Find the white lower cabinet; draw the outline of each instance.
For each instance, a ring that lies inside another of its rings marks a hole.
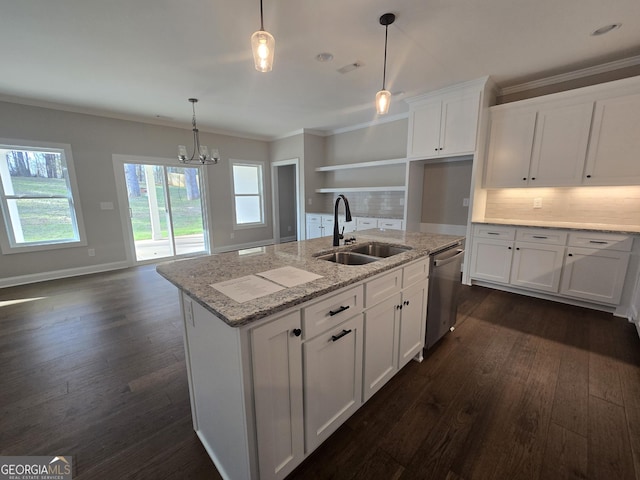
[[[618,304],[620,299],[629,261],[630,254],[626,252],[576,247],[569,247],[564,267],[562,284],[560,291],[564,295],[607,304]]]
[[[399,363],[398,368],[401,368],[413,358],[417,355],[421,354],[425,338],[427,295],[427,280],[423,283],[417,284],[402,291],[402,301],[399,309],[401,313],[400,318],[399,349]]]
[[[303,393],[302,374],[301,329],[300,311],[296,311],[284,317],[253,330],[252,336],[253,379],[256,413],[256,424],[258,445],[260,477],[266,479],[281,479],[288,475],[304,457]]]
[[[500,283],[508,283],[509,281],[513,252],[513,246],[514,242],[510,240],[497,240],[481,238],[474,238],[472,246],[472,266],[471,270],[473,278],[485,280]]]
[[[305,446],[307,451],[312,451],[321,443],[358,409],[362,402],[362,388],[363,317],[361,313],[334,328],[303,344],[304,360],[304,385],[305,407],[304,419],[305,433]]]
[[[522,242],[516,242],[511,268],[510,283],[518,286],[555,293],[559,291],[560,280],[565,248],[564,246],[550,245]]]
[[[475,225],[472,246],[471,279],[511,285],[524,289],[544,292],[606,305],[619,305],[634,239],[629,235],[587,231],[570,231],[517,227],[493,227],[485,225]],[[514,242],[502,238],[515,238]]]
[[[397,293],[385,301],[365,311],[364,326],[365,339],[363,393],[365,402],[384,385],[387,381],[393,377],[398,370],[398,362],[400,319],[400,311],[397,307],[401,304],[401,294]]]

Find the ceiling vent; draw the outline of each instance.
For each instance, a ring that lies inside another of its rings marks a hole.
[[[360,61],[356,61],[340,68],[337,71],[342,74],[345,74],[362,67],[364,66],[364,63]]]

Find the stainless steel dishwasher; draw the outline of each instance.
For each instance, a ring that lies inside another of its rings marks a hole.
[[[426,349],[430,348],[455,325],[457,312],[457,299],[459,288],[461,284],[461,266],[464,253],[463,243],[459,243],[438,252],[430,257],[429,282],[426,327]]]

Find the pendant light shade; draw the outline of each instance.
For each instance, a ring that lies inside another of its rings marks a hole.
[[[379,91],[376,95],[376,108],[377,114],[382,115],[388,113],[390,104],[391,94],[386,88],[386,70],[387,50],[388,30],[388,26],[392,24],[395,20],[395,15],[392,13],[386,13],[380,17],[379,21],[381,25],[385,26],[385,44],[384,55],[383,78],[382,90]]]
[[[262,0],[260,0],[260,13],[261,25],[260,30],[254,32],[251,38],[252,51],[253,53],[255,68],[261,72],[268,72],[272,70],[274,56],[275,40],[273,36],[268,32],[264,30],[263,13],[263,9]]]

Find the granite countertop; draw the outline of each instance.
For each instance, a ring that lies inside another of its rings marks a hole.
[[[239,327],[373,276],[455,244],[465,238],[460,236],[443,235],[412,232],[371,229],[357,233],[357,245],[375,241],[410,246],[411,250],[364,265],[343,265],[316,258],[318,254],[350,249],[354,246],[332,247],[332,238],[328,237],[268,246],[164,263],[157,265],[157,272],[179,288],[190,297],[231,326]],[[286,266],[290,266],[322,276],[321,278],[262,297],[242,303],[236,302],[209,285]]]
[[[507,219],[491,219],[484,221],[472,221],[473,224],[503,225],[506,226],[563,229],[586,231],[592,231],[609,233],[632,234],[640,234],[640,225],[636,226],[628,225],[616,225],[588,223],[560,222],[539,221]]]

